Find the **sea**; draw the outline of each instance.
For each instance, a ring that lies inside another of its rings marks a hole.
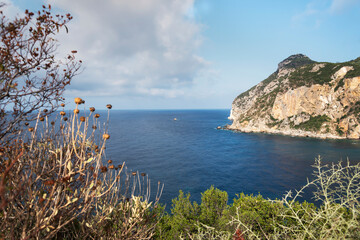
[[[312,179],[313,175],[315,159],[321,157],[323,163],[327,164],[350,161],[350,165],[360,163],[360,141],[352,140],[326,140],[253,133],[244,133],[217,129],[218,126],[223,126],[231,123],[228,119],[230,110],[111,110],[109,128],[111,139],[107,142],[106,157],[112,159],[115,164],[126,164],[128,171],[136,171],[147,174],[151,181],[151,190],[154,196],[159,181],[164,187],[160,202],[166,205],[167,209],[171,208],[172,199],[176,198],[180,190],[191,195],[191,201],[201,202],[201,194],[212,186],[228,193],[230,203],[240,193],[260,195],[267,199],[281,199],[288,191],[299,189],[307,183],[307,179]],[[311,193],[302,197],[308,201],[312,202]]]

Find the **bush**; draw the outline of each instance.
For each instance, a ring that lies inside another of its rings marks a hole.
[[[124,164],[115,166],[112,161],[105,158],[105,146],[110,137],[106,124],[103,130],[99,120],[100,115],[91,111],[87,114],[85,110],[81,111],[77,108],[83,101],[77,97],[77,104],[73,114],[67,118],[65,112],[61,110],[59,125],[47,118],[38,117],[36,121],[28,125],[28,131],[20,133],[19,137],[1,148],[0,177],[0,238],[17,239],[35,239],[69,238],[84,239],[93,238],[100,239],[105,237],[109,239],[125,237],[129,239],[149,239],[153,235],[155,226],[161,214],[154,217],[153,212],[160,212],[155,209],[161,193],[158,193],[155,203],[150,202],[149,182],[147,176],[136,172],[128,173]],[[140,189],[143,185],[147,189]]]
[[[178,198],[173,201],[171,213],[167,215],[157,227],[157,234],[154,238],[165,239],[233,239],[239,240],[250,239],[360,239],[360,215],[359,208],[360,194],[359,190],[360,184],[360,165],[344,165],[340,163],[329,166],[322,165],[320,157],[315,162],[314,180],[310,181],[292,197],[292,191],[288,192],[282,200],[266,200],[260,195],[254,196],[240,193],[231,205],[226,204],[227,197],[226,193],[212,187],[202,194],[202,202],[200,206],[195,203],[191,204],[189,194],[185,197],[181,190]],[[307,190],[313,191],[313,197],[318,207],[311,203],[298,201],[301,196]]]

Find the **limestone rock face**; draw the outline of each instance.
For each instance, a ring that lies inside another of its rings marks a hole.
[[[344,63],[316,63],[301,53],[289,57],[278,64],[278,69],[266,79],[247,91],[239,95],[233,102],[229,118],[234,122],[227,128],[248,132],[264,132],[300,136],[306,136],[324,138],[342,138],[359,139],[360,135],[360,58]]]

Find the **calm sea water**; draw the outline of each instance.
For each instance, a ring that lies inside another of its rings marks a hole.
[[[228,123],[229,110],[178,110],[150,111],[142,110],[140,111],[111,111],[110,120],[110,126],[111,138],[107,145],[107,157],[119,164],[125,161],[129,170],[136,170],[147,173],[153,182],[152,190],[154,193],[158,180],[165,184],[164,191],[160,201],[171,207],[171,199],[177,197],[180,189],[191,194],[191,199],[200,202],[201,194],[212,185],[228,192],[230,201],[239,193],[254,194],[260,193],[267,198],[281,198],[289,189],[298,189],[306,183],[306,178],[311,176],[313,170],[312,166],[315,158],[321,155],[324,163],[344,161],[348,158],[352,164],[360,162],[360,141],[322,140],[260,134],[253,134],[241,133],[215,129],[219,125],[223,126]]]

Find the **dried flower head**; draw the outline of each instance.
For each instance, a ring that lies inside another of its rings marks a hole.
[[[63,111],[61,111],[60,114],[61,116],[65,116],[67,114]]]
[[[63,120],[66,121],[69,119],[66,117],[64,117]]]
[[[78,97],[74,99],[74,102],[77,104],[82,104],[83,102],[84,101],[80,98]]]
[[[46,200],[44,198],[40,197],[39,200],[39,204],[41,204]]]
[[[133,174],[132,175],[134,176],[138,173],[135,171],[131,173]]]
[[[78,114],[80,112],[79,109],[74,109],[74,114]]]
[[[81,122],[85,122],[85,117],[83,116],[81,116],[80,119]]]
[[[106,141],[107,140],[110,138],[110,135],[108,134],[104,134],[103,137]]]
[[[114,169],[114,165],[109,165],[109,169]]]
[[[53,180],[48,180],[43,183],[43,184],[47,186],[51,186],[55,184],[55,181]]]
[[[44,117],[40,117],[39,119],[40,121],[44,121]]]
[[[63,103],[60,104],[61,107],[65,107],[65,104]]]
[[[29,132],[33,132],[35,130],[33,129],[35,128],[32,127],[28,128],[28,130]]]
[[[53,121],[51,121],[51,125],[54,125],[56,123]]]
[[[122,167],[121,163],[120,165],[119,163],[118,168],[121,169]]]
[[[97,126],[95,125],[92,126],[93,129],[97,129]]]
[[[100,116],[100,114],[95,114],[95,118],[99,118]]]
[[[141,177],[142,175],[143,177],[146,176],[146,173],[141,173]]]
[[[113,162],[110,158],[108,161],[109,165],[110,164]]]
[[[28,126],[30,124],[27,122],[25,122],[25,126]]]
[[[107,167],[105,166],[103,166],[100,168],[102,173],[108,172],[107,171]]]
[[[95,108],[94,107],[90,107],[90,111],[93,112],[95,111]]]
[[[45,113],[49,111],[46,109],[44,109],[43,112],[45,112]]]
[[[110,108],[111,110],[112,106],[111,104],[107,104],[106,106],[109,110]]]

